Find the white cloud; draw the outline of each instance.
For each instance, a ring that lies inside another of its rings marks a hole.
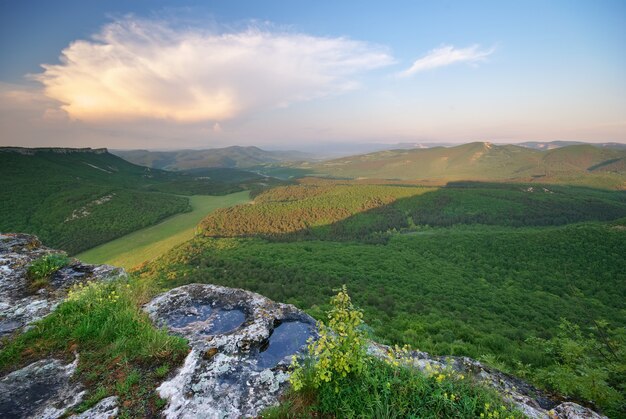
[[[195,28],[177,29],[164,22],[126,18],[107,25],[91,40],[76,41],[63,50],[59,65],[43,65],[44,72],[32,77],[43,84],[46,96],[61,102],[61,106],[72,118],[86,121],[155,118],[185,122],[227,120],[255,110],[287,106],[292,103],[353,89],[357,85],[356,76],[363,72],[391,64],[393,60],[384,48],[351,39],[319,37],[251,27],[238,32],[217,33]]]
[[[456,48],[450,45],[446,45],[441,47],[433,49],[425,56],[416,60],[410,68],[397,74],[401,77],[408,77],[419,72],[462,62],[471,63],[475,63],[485,61],[487,57],[495,51],[495,48],[485,49],[480,49],[480,45],[475,45],[465,48]]]

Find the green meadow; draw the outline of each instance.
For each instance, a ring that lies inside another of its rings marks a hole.
[[[215,196],[197,195],[188,197],[192,208],[191,212],[179,214],[170,217],[160,223],[134,232],[76,255],[77,258],[85,262],[97,264],[105,263],[123,267],[128,269],[150,260],[166,252],[175,246],[193,238],[196,225],[209,213],[217,209],[244,203],[249,200],[249,191],[244,191],[222,196]]]

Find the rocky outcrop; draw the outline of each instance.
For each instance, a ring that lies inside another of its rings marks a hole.
[[[169,401],[163,415],[169,418],[226,418],[255,417],[266,407],[276,404],[288,378],[287,367],[293,354],[303,351],[309,338],[316,337],[315,322],[312,318],[291,305],[277,303],[252,292],[210,285],[193,284],[174,289],[154,299],[145,309],[157,325],[167,327],[171,332],[189,339],[191,350],[182,368],[170,379],[158,388],[159,395]]]
[[[398,352],[388,346],[370,342],[367,350],[370,355],[383,359],[389,359],[392,353],[395,359],[401,359],[403,363],[410,365],[428,374],[434,374],[450,372],[459,375],[463,375],[495,389],[502,397],[503,401],[513,404],[525,415],[530,418],[545,419],[596,419],[607,418],[587,408],[571,402],[564,402],[563,398],[543,391],[515,377],[484,365],[480,362],[467,357],[433,356],[425,352],[417,351],[410,351],[406,353]]]
[[[65,365],[62,361],[55,359],[48,359],[40,360],[0,378],[0,418],[37,418],[54,419],[66,416],[68,410],[78,405],[82,400],[85,392],[80,382],[75,382],[72,378],[78,364],[78,355],[74,361]],[[90,409],[79,415],[71,416],[71,418],[82,419],[106,419],[116,417],[118,413],[117,398],[113,396],[104,399]]]
[[[80,282],[99,280],[109,280],[121,277],[126,275],[123,269],[105,265],[87,265],[75,260],[52,275],[49,280],[50,285],[35,292],[31,289],[26,273],[28,265],[35,260],[47,254],[59,253],[42,245],[35,236],[24,234],[0,234],[0,337],[12,333],[49,314],[62,300],[71,286]]]

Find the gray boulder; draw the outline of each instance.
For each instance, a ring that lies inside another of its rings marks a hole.
[[[109,280],[127,275],[123,269],[105,265],[88,265],[75,260],[52,275],[49,281],[49,287],[33,292],[30,287],[26,272],[28,265],[35,260],[45,255],[58,252],[43,246],[35,236],[24,234],[0,234],[0,337],[6,335],[23,328],[31,323],[44,317],[54,310],[66,295],[69,288],[76,283],[97,280]]]
[[[314,319],[292,306],[274,302],[258,294],[243,290],[210,285],[194,284],[174,289],[157,297],[144,307],[156,324],[167,328],[173,333],[188,339],[191,350],[183,365],[172,378],[162,384],[158,389],[159,395],[169,401],[163,416],[170,418],[226,418],[255,417],[265,408],[278,403],[278,398],[287,385],[288,374],[287,369],[292,355],[305,351],[307,339],[317,337]]]

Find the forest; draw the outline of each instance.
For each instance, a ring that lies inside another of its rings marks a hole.
[[[371,337],[381,342],[404,344],[432,353],[471,356],[550,388],[544,373],[561,362],[537,346],[537,342],[557,337],[563,320],[590,334],[598,321],[606,320],[610,329],[624,332],[626,321],[626,203],[622,192],[563,186],[514,184],[451,184],[443,189],[406,185],[306,179],[297,185],[275,188],[257,195],[254,203],[216,211],[202,222],[203,234],[136,270],[139,275],[169,288],[197,281],[253,290],[276,300],[294,304],[323,319],[328,299],[340,285],[346,284],[356,304],[364,310],[366,327]],[[614,392],[624,384],[624,374],[608,378]]]
[[[22,232],[36,234],[46,245],[75,254],[147,226],[152,225],[171,215],[191,210],[187,196],[196,194],[223,195],[248,189],[255,190],[279,183],[277,180],[237,169],[206,169],[187,173],[169,172],[137,166],[107,152],[78,151],[71,149],[32,149],[22,153],[13,149],[0,148],[0,232]]]

